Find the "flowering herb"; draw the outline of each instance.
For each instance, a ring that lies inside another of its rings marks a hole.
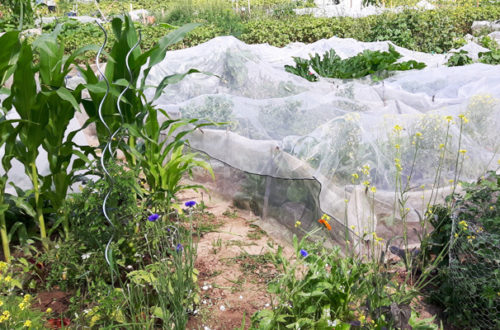
[[[176,252],[179,252],[183,250],[183,245],[180,243],[178,243],[176,247]]]
[[[192,201],[185,202],[185,206],[188,207],[194,207],[196,204],[196,202],[192,200]]]
[[[308,252],[302,249],[301,248],[300,253],[302,256],[302,257],[306,258],[308,256]]]
[[[149,216],[148,217],[148,221],[154,222],[155,221],[159,218],[159,215],[156,213],[153,214]]]
[[[319,219],[321,220],[318,220],[318,222],[324,225],[327,230],[331,231],[332,228],[331,225],[328,223],[329,222],[323,219]]]

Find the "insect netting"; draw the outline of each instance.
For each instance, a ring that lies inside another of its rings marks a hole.
[[[395,47],[403,56],[400,61],[415,60],[426,63],[426,69],[393,73],[383,80],[361,79],[322,79],[314,83],[285,71],[284,65],[293,64],[293,57],[309,58],[309,54],[321,54],[333,48],[341,58],[351,57],[365,50],[388,50],[388,42],[363,43],[350,39],[333,38],[306,45],[297,42],[281,49],[267,45],[247,45],[231,37],[219,37],[196,47],[167,53],[166,59],[151,70],[149,84],[154,85],[167,75],[195,68],[211,74],[192,74],[178,84],[167,87],[157,104],[171,115],[188,118],[197,118],[230,124],[199,131],[190,138],[191,146],[217,161],[217,185],[238,203],[245,203],[258,214],[272,217],[291,230],[298,219],[306,228],[316,222],[323,212],[337,220],[331,234],[339,239],[347,226],[353,235],[371,229],[386,239],[401,233],[400,208],[395,203],[396,178],[399,171],[403,183],[411,176],[407,203],[409,232],[419,228],[419,217],[429,200],[433,184],[441,198],[450,193],[458,171],[461,179],[473,179],[488,169],[497,169],[500,143],[500,67],[481,64],[453,67],[444,66],[448,56],[426,54]],[[469,53],[477,52],[481,47],[469,44]],[[442,171],[436,180],[436,172],[438,168]]]

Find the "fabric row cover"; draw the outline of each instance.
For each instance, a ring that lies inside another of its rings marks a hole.
[[[219,167],[217,184],[237,202],[249,205],[257,214],[272,217],[293,231],[295,221],[300,220],[306,229],[314,225],[323,212],[336,219],[331,237],[341,242],[346,228],[352,236],[374,231],[381,237],[388,239],[402,232],[401,218],[394,201],[398,161],[402,169],[403,182],[412,172],[408,204],[409,232],[420,227],[418,213],[422,214],[429,200],[437,169],[441,161],[438,201],[450,193],[458,162],[461,180],[474,180],[488,170],[498,169],[500,142],[500,66],[475,64],[459,67],[446,67],[447,55],[432,55],[395,47],[403,56],[402,61],[413,59],[427,64],[426,69],[394,73],[383,81],[375,82],[370,78],[346,80],[328,79],[312,82],[284,71],[284,64],[293,64],[293,56],[305,58],[310,54],[321,53],[333,48],[341,58],[353,56],[366,49],[387,51],[389,42],[364,43],[349,39],[332,38],[307,45],[297,43],[281,49],[267,45],[247,45],[232,37],[220,37],[195,47],[168,53],[165,61],[152,68],[148,84],[155,85],[165,76],[195,68],[215,75],[195,74],[167,88],[157,104],[173,116],[189,118],[201,118],[217,122],[231,122],[226,126],[203,130],[190,138],[191,146],[230,168]],[[474,44],[465,46],[473,57],[485,49]],[[459,115],[465,115],[468,121],[461,129]],[[376,187],[375,195],[370,187]]]

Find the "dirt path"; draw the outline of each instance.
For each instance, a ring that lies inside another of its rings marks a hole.
[[[192,316],[186,329],[233,329],[242,327],[244,315],[246,329],[249,325],[251,316],[258,310],[269,307],[270,297],[267,291],[267,283],[277,275],[276,269],[272,262],[270,252],[275,251],[279,245],[285,246],[285,254],[291,254],[291,249],[280,239],[272,238],[256,224],[261,221],[249,211],[235,209],[228,200],[224,200],[211,192],[211,199],[207,200],[206,193],[203,199],[206,206],[206,211],[213,214],[212,222],[222,225],[214,231],[204,234],[198,242],[198,254],[196,266],[199,272],[199,282],[201,300],[196,315]],[[202,195],[192,192],[183,193],[182,201],[192,200],[201,201]]]

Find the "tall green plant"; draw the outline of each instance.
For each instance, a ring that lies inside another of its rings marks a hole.
[[[12,153],[11,149],[15,130],[12,126],[12,121],[8,121],[3,113],[0,117],[0,149],[3,145],[5,148],[2,155],[1,162],[5,175],[0,178],[0,231],[4,256],[7,262],[10,258],[10,251],[5,218],[5,212],[8,208],[8,204],[5,203],[5,190],[7,182],[7,173],[11,167]],[[0,52],[0,94],[9,93],[9,90],[2,88],[12,74],[15,62],[19,49],[19,33],[15,31],[13,32],[9,32],[0,37],[0,44],[5,47],[5,51]]]
[[[139,146],[130,148],[130,153],[136,160],[139,167],[143,172],[150,189],[151,197],[155,199],[167,208],[169,207],[169,203],[180,190],[201,188],[203,186],[197,185],[184,185],[179,182],[185,174],[192,174],[193,168],[198,167],[206,169],[214,177],[211,167],[206,162],[195,159],[197,153],[187,153],[183,152],[186,141],[185,136],[198,128],[205,126],[212,125],[208,123],[201,123],[196,119],[168,119],[160,125],[158,118],[158,111],[168,117],[165,111],[158,109],[150,108],[146,119],[143,125],[126,125],[131,136],[142,141]],[[166,133],[166,136],[161,136],[162,131]]]
[[[138,33],[129,17],[115,18],[111,23],[115,41],[107,59],[106,68],[104,74],[110,83],[110,91],[102,106],[102,118],[106,121],[112,133],[124,124],[135,125],[141,125],[148,108],[161,94],[162,90],[170,83],[179,81],[187,74],[198,72],[197,70],[190,70],[184,74],[175,74],[164,78],[156,89],[154,98],[147,102],[144,92],[146,88],[145,82],[152,67],[163,60],[168,47],[183,39],[185,34],[195,28],[199,24],[188,24],[176,30],[159,40],[157,44],[149,50],[144,52],[138,47],[127,57],[131,48],[139,42]],[[89,90],[90,100],[82,100],[83,107],[89,117],[89,122],[95,123],[97,128],[97,134],[100,144],[104,144],[110,137],[110,133],[100,120],[98,112],[99,106],[106,93],[106,82],[99,79],[99,75],[87,64],[86,69],[80,68],[79,69],[87,83],[83,86]],[[130,84],[130,88],[122,95],[120,104],[121,117],[118,111],[117,102],[121,92]],[[135,140],[131,138],[126,141],[131,146],[135,145]]]
[[[96,123],[98,139],[102,147],[109,139],[111,132],[121,131],[113,145],[123,152],[130,166],[137,166],[144,173],[147,183],[154,198],[168,202],[179,190],[198,186],[184,186],[179,183],[184,174],[191,173],[193,167],[210,168],[206,163],[196,160],[194,153],[183,153],[183,146],[186,142],[185,135],[206,124],[199,123],[195,120],[171,120],[165,111],[155,109],[153,104],[161,95],[163,90],[167,85],[177,83],[189,74],[198,73],[197,69],[191,69],[186,72],[165,76],[153,90],[153,96],[148,100],[145,95],[147,77],[152,67],[164,59],[167,48],[181,40],[185,34],[195,28],[198,24],[188,24],[172,32],[163,38],[150,50],[143,52],[136,46],[140,43],[139,36],[129,16],[122,18],[116,18],[111,22],[115,40],[114,45],[110,52],[104,74],[109,82],[109,92],[103,103],[107,90],[106,81],[100,81],[95,72],[88,66],[81,71],[86,81],[85,87],[89,90],[91,100],[81,100],[85,110],[89,116],[89,122]],[[168,119],[162,125],[158,120],[159,111]],[[161,131],[167,131],[167,139],[162,141]],[[109,127],[109,131],[101,121],[101,117]],[[101,113],[98,112],[102,101]]]
[[[47,230],[45,224],[44,211],[55,211],[62,205],[70,186],[77,178],[77,171],[84,168],[87,158],[84,153],[91,153],[93,149],[76,146],[72,141],[78,130],[71,132],[66,132],[68,124],[74,117],[75,111],[79,110],[82,86],[71,92],[65,86],[65,78],[72,68],[75,58],[92,47],[85,47],[68,57],[64,56],[63,49],[57,41],[59,28],[49,35],[43,35],[31,45],[26,41],[21,44],[19,54],[13,70],[13,82],[10,90],[10,94],[3,103],[3,107],[7,110],[15,110],[20,119],[16,128],[18,133],[16,140],[11,150],[13,156],[23,164],[25,171],[33,186],[34,201],[37,221],[40,228],[40,236],[44,247],[48,248]],[[42,149],[46,151],[50,174],[42,176],[37,167],[37,159]],[[44,209],[46,202],[50,202],[54,209],[48,210]],[[38,64],[34,65],[34,54],[38,54]],[[34,79],[38,75],[38,80]]]
[[[33,18],[34,10],[33,12],[32,0],[5,0],[7,7],[12,11],[12,15],[13,23],[17,25],[19,31],[22,31],[24,26],[33,24],[34,19]]]

